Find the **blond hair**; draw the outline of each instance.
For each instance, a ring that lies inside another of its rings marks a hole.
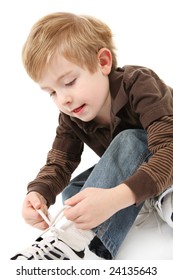
[[[26,70],[29,75],[34,81],[38,82],[41,76],[43,70],[51,61],[57,51],[68,60],[82,67],[86,67],[91,72],[96,72],[98,65],[97,53],[102,48],[107,48],[111,51],[113,60],[112,69],[115,69],[117,65],[116,56],[114,52],[115,48],[112,37],[112,33],[110,29],[106,24],[95,18],[90,16],[80,16],[70,13],[65,13],[61,12],[59,13],[52,13],[42,18],[37,22],[33,26],[24,45],[22,55],[23,63]]]

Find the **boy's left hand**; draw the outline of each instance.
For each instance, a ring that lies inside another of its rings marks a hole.
[[[116,211],[116,204],[113,198],[115,196],[112,196],[114,189],[91,188],[86,188],[86,189],[80,192],[69,199],[65,201],[65,205],[71,206],[73,206],[64,210],[64,214],[67,219],[73,221],[76,225],[77,228],[86,230],[91,229],[99,225],[113,215]]]

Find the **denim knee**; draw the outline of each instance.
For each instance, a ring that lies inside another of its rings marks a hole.
[[[134,156],[135,153],[140,153],[140,151],[146,150],[148,154],[147,135],[147,133],[142,129],[127,129],[129,130],[125,130],[119,133],[112,141],[105,153],[113,154],[116,154],[117,157],[117,149],[119,155],[123,153],[124,155],[129,156]]]
[[[120,141],[122,144],[124,141],[124,144],[128,142],[129,143],[134,144],[137,140],[137,142],[139,141],[146,145],[147,145],[147,134],[145,130],[143,129],[128,129],[123,131],[122,131],[114,138],[112,142],[113,142],[115,138],[117,140],[115,141]]]

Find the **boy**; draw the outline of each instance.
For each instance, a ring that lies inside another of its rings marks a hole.
[[[90,16],[80,16],[69,13],[55,13],[46,16],[38,21],[33,27],[28,37],[23,50],[23,60],[26,70],[30,76],[44,90],[48,92],[60,110],[59,123],[51,150],[48,154],[46,165],[42,168],[35,179],[28,186],[28,192],[23,205],[23,217],[27,223],[40,229],[47,229],[48,237],[39,238],[33,246],[15,255],[12,259],[85,259],[85,248],[90,244],[90,249],[102,257],[109,258],[115,258],[118,250],[130,228],[133,224],[145,200],[156,197],[173,184],[173,90],[168,86],[151,70],[145,67],[133,66],[117,67],[117,63],[111,30],[106,24]],[[75,178],[69,183],[71,175],[80,162],[84,142],[101,157],[98,163]],[[61,192],[65,206],[63,213],[67,220],[59,230],[57,226],[57,220],[48,228],[49,221],[45,222],[49,206],[55,203],[56,196]]]

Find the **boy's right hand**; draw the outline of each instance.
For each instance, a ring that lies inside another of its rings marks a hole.
[[[42,195],[37,192],[33,191],[27,194],[23,204],[22,211],[22,215],[26,223],[32,226],[42,230],[46,229],[48,226],[48,225],[39,214],[36,210],[41,209],[47,217],[48,215],[48,210],[46,200]]]

